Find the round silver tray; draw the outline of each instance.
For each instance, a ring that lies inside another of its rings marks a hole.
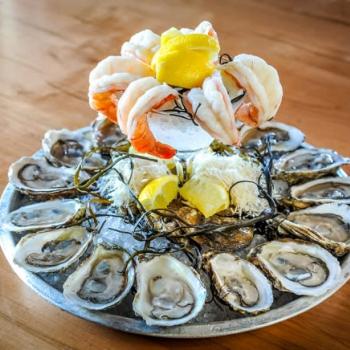
[[[60,290],[55,288],[45,281],[43,277],[29,272],[19,267],[13,263],[13,254],[17,238],[9,232],[0,230],[0,245],[11,267],[22,281],[50,303],[72,314],[87,320],[109,327],[127,332],[159,337],[180,338],[199,338],[228,335],[252,330],[274,324],[293,317],[314,307],[332,295],[350,278],[350,254],[341,259],[342,269],[342,278],[334,289],[319,297],[298,297],[283,294],[272,310],[256,316],[244,317],[227,309],[225,315],[221,317],[219,308],[215,310],[218,321],[207,320],[203,317],[199,317],[189,324],[173,327],[151,327],[146,325],[144,321],[135,317],[131,311],[125,311],[122,306],[113,309],[104,311],[90,311],[68,302],[63,296]],[[25,197],[17,192],[12,186],[8,184],[3,193],[0,202],[0,222],[7,213],[19,207],[25,203]]]

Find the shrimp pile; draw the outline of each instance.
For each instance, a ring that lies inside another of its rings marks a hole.
[[[134,35],[122,45],[120,56],[110,56],[99,62],[91,72],[89,78],[89,103],[92,109],[103,115],[114,123],[118,124],[121,130],[125,134],[132,145],[138,152],[150,154],[157,157],[167,159],[172,157],[177,153],[175,148],[157,141],[148,124],[148,120],[154,112],[166,113],[180,103],[192,117],[194,122],[214,138],[227,145],[240,146],[240,138],[236,120],[240,121],[251,126],[256,127],[275,116],[281,103],[283,92],[277,71],[261,58],[253,55],[241,54],[224,64],[215,63],[216,68],[213,74],[205,78],[201,86],[190,89],[185,89],[168,85],[157,80],[151,66],[152,59],[161,46],[161,37],[150,30],[145,30]],[[183,28],[179,30],[184,35],[193,33],[209,35],[218,40],[217,34],[210,22],[204,21],[194,29]]]

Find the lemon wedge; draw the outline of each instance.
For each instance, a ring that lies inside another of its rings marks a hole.
[[[140,202],[146,210],[160,209],[164,209],[177,197],[178,191],[178,179],[176,175],[166,175],[159,178],[153,180],[148,183],[141,191],[138,198]]]
[[[206,218],[210,217],[219,212],[229,207],[229,196],[224,186],[219,183],[208,178],[192,178],[186,182],[179,192],[181,196],[202,213]]]
[[[187,88],[199,87],[205,78],[213,73],[215,66],[214,62],[216,59],[220,49],[218,41],[214,38],[208,35],[195,33],[187,34],[183,34],[174,27],[161,35],[161,46],[154,56],[151,65],[156,74],[156,78],[160,81],[172,85]]]

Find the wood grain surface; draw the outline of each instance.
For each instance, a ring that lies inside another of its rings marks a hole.
[[[240,53],[252,53],[263,57],[279,70],[285,95],[278,119],[295,125],[305,131],[308,141],[318,146],[330,147],[350,157],[350,2],[345,0],[291,1],[268,0],[264,1],[215,1],[195,0],[156,1],[110,0],[106,1],[86,0],[47,1],[43,0],[0,0],[0,189],[6,185],[8,165],[23,155],[30,155],[40,147],[41,138],[48,128],[76,128],[88,125],[94,116],[87,103],[87,79],[89,71],[98,60],[110,54],[118,54],[120,46],[131,34],[145,28],[160,32],[171,26],[193,26],[205,19],[212,21],[219,34],[223,50],[233,55]],[[44,301],[20,281],[0,253],[0,349],[217,349],[350,349],[350,288],[349,284],[321,305],[306,313],[280,324],[245,334],[202,340],[177,340],[155,339],[118,332],[71,316]]]

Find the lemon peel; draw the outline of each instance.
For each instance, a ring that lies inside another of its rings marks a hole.
[[[155,73],[158,80],[167,84],[180,87],[187,88],[199,87],[207,76],[211,75],[215,69],[215,61],[218,55],[220,49],[218,41],[210,35],[196,33],[184,34],[175,28],[172,28],[161,35],[161,46],[152,59],[151,67]]]

